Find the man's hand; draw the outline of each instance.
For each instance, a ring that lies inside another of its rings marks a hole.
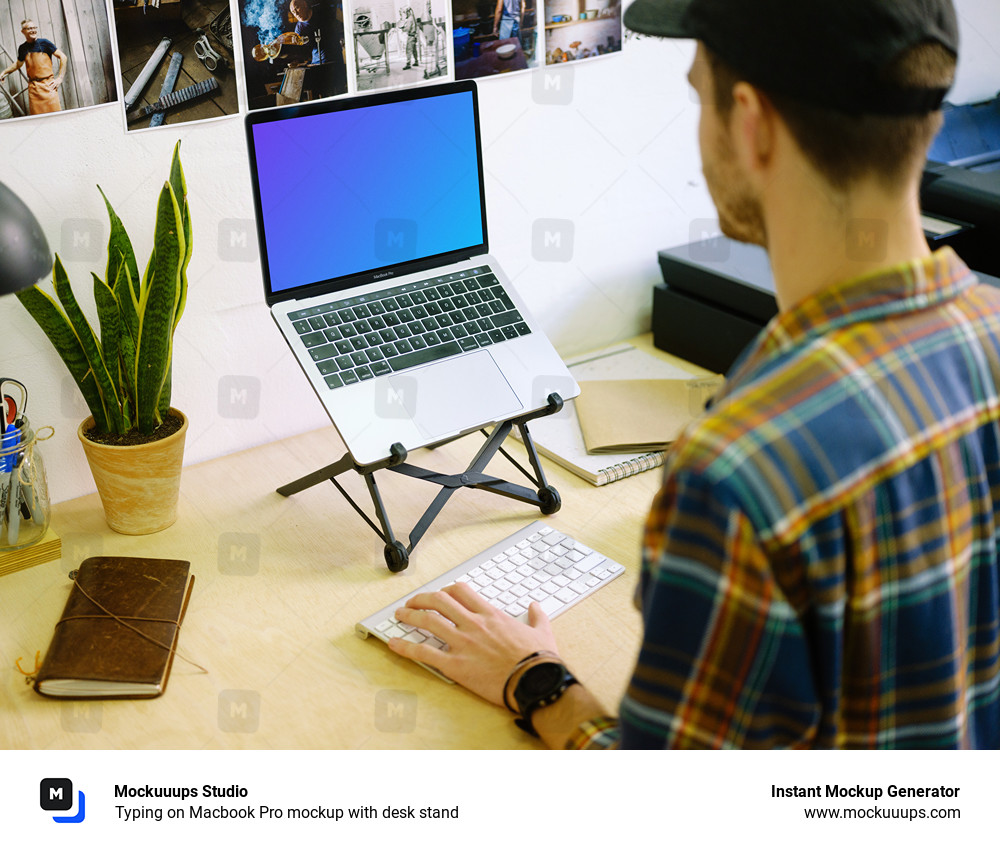
[[[531,653],[541,650],[557,651],[548,617],[535,602],[529,607],[529,623],[525,624],[496,608],[463,581],[435,592],[419,594],[411,598],[404,607],[397,610],[396,616],[400,621],[430,632],[449,646],[447,651],[397,638],[390,639],[388,646],[397,654],[435,667],[447,676],[490,702],[503,705],[503,686],[517,663]]]

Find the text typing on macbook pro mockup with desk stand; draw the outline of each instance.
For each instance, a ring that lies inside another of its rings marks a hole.
[[[493,257],[489,256],[477,92],[474,82],[464,81],[248,114],[246,128],[266,299],[273,317],[348,448],[342,459],[279,489],[285,496],[330,479],[385,542],[385,561],[393,572],[406,568],[409,553],[452,493],[459,487],[484,489],[539,506],[544,514],[559,510],[559,494],[547,484],[526,423],[555,412],[580,389]],[[442,488],[410,535],[408,548],[394,536],[373,474],[382,468],[417,477]],[[441,474],[406,463],[407,451],[436,444],[493,425],[487,441],[463,474]],[[536,489],[513,484],[482,472],[515,425],[523,434],[534,476],[518,464]],[[377,527],[335,480],[350,469],[364,475],[381,528]]]

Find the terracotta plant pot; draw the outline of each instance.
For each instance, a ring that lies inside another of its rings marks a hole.
[[[154,533],[172,525],[176,519],[184,445],[188,422],[183,413],[171,407],[170,412],[182,418],[182,425],[178,431],[162,440],[135,446],[111,446],[93,442],[85,436],[85,431],[94,426],[93,417],[86,419],[78,429],[78,436],[82,444],[103,504],[107,523],[116,532],[134,535]]]

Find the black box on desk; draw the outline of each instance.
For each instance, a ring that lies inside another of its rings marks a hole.
[[[716,372],[726,372],[738,355],[777,312],[774,284],[767,255],[763,248],[736,242],[723,236],[659,251],[658,255],[664,282],[654,288],[652,323],[654,343],[657,347]]]

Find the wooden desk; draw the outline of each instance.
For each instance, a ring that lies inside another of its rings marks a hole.
[[[0,578],[0,748],[74,749],[79,748],[531,748],[539,745],[515,727],[508,713],[392,654],[380,641],[355,636],[354,622],[542,515],[530,506],[481,491],[459,490],[413,552],[407,571],[392,575],[384,565],[381,542],[331,485],[321,485],[286,499],[274,489],[339,457],[344,448],[332,426],[184,469],[178,522],[152,537],[126,537],[108,530],[96,494],[55,505],[52,524],[63,540],[63,559]],[[66,574],[84,558],[98,553],[190,559],[196,580],[178,651],[209,670],[207,676],[177,657],[165,694],[158,699],[84,702],[50,700],[37,695],[14,669],[16,657],[29,667],[36,649],[44,653],[71,586]],[[658,469],[605,487],[594,487],[545,460],[546,474],[562,495],[562,510],[546,520],[626,565],[627,574],[553,621],[561,652],[576,675],[614,711],[626,685],[640,640],[640,618],[632,603],[640,557],[641,527],[661,477]],[[403,540],[438,488],[391,473],[378,473],[396,534]],[[436,450],[412,453],[413,462],[448,473],[463,469],[482,441],[472,434]],[[347,489],[364,505],[370,504],[361,478],[348,476]],[[521,475],[500,456],[488,469],[517,481]],[[523,459],[520,445],[510,438],[505,447]]]

